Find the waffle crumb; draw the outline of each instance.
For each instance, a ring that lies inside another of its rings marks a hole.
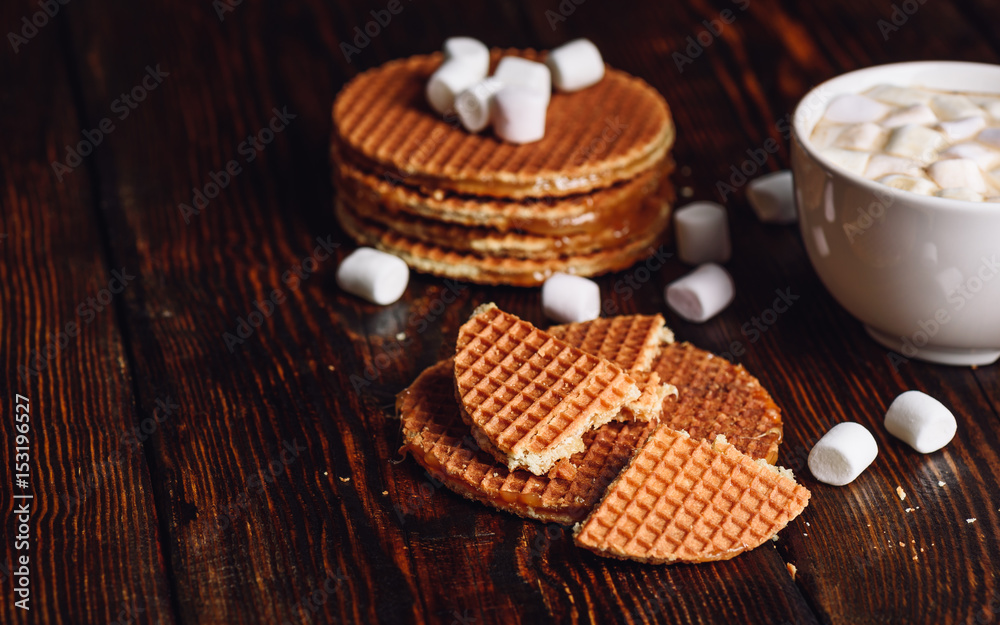
[[[943,481],[938,481],[937,483],[938,487],[942,487],[946,485],[947,484]]]
[[[969,524],[973,523],[978,519],[974,518],[965,519],[967,520],[965,521]]]
[[[905,511],[906,512],[908,513],[913,511],[916,509],[912,508],[906,508]]]
[[[900,500],[902,501],[906,499],[906,494],[902,487],[901,486],[897,486],[896,488],[896,492]]]
[[[918,561],[918,557],[919,556],[915,555],[911,557],[913,561]]]
[[[339,477],[340,481],[346,483],[350,481],[350,477]]]
[[[786,563],[786,567],[793,581],[795,580],[797,572],[797,567],[794,565],[790,563]]]

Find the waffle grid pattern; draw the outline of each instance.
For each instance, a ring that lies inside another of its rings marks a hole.
[[[604,358],[631,372],[638,371],[649,371],[662,345],[661,332],[666,320],[660,315],[629,315],[609,318],[601,318],[586,322],[561,325],[550,327],[547,331],[553,336],[578,347],[584,351]]]
[[[743,551],[757,547],[781,529],[808,505],[809,491],[726,445],[716,448],[704,441],[698,441],[664,426],[656,430],[584,524],[576,538],[578,545],[619,557],[657,562],[718,560],[730,558]]]
[[[398,256],[417,271],[484,284],[505,284],[515,286],[539,286],[555,272],[567,272],[585,276],[594,276],[627,268],[651,253],[651,249],[661,238],[668,224],[671,206],[657,197],[647,199],[659,203],[660,212],[654,225],[630,238],[618,247],[610,247],[591,253],[550,258],[518,258],[463,252],[406,237],[376,222],[359,217],[343,196],[338,195],[335,200],[335,213],[345,232],[361,245],[370,245],[382,251]]]
[[[645,82],[609,67],[603,80],[583,94],[554,94],[549,107],[546,137],[528,147],[502,142],[489,133],[473,134],[452,126],[428,108],[423,99],[426,80],[443,60],[440,53],[393,61],[355,77],[339,94],[333,108],[334,127],[345,149],[398,173],[417,178],[419,182],[463,192],[488,194],[490,189],[502,189],[512,196],[566,195],[590,190],[629,178],[665,154],[674,137],[668,106],[661,96]],[[588,144],[606,130],[609,119],[625,119],[620,136],[599,154],[587,149]],[[540,58],[535,51],[493,50],[493,63],[506,53]]]
[[[510,470],[488,453],[479,449],[461,416],[454,392],[454,362],[448,359],[428,368],[399,396],[399,410],[404,438],[404,446],[423,467],[442,478],[447,486],[464,496],[513,513],[543,520],[567,524],[579,521],[589,512],[653,428],[653,424],[610,423],[584,435],[585,451],[573,455],[567,462],[568,477],[541,477],[524,470]]]
[[[511,462],[530,454],[549,467],[559,458],[558,451],[593,427],[609,420],[624,404],[637,398],[640,393],[634,382],[620,368],[554,338],[514,316],[493,307],[473,316],[460,330],[455,359],[455,379],[458,396],[472,426],[485,435],[499,451],[511,457]],[[540,455],[554,453],[556,457],[543,459]]]
[[[665,401],[663,419],[665,424],[675,430],[683,430],[696,439],[712,440],[721,434],[740,451],[756,458],[762,458],[773,464],[777,462],[779,445],[782,439],[781,411],[761,384],[741,366],[687,343],[673,343],[664,346],[652,367],[665,382],[676,385],[679,394]]]

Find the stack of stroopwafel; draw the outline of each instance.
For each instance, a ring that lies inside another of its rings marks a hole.
[[[545,138],[523,146],[504,142],[491,133],[471,134],[462,128],[455,116],[439,116],[425,103],[424,92],[428,77],[443,61],[440,53],[400,59],[360,74],[344,87],[333,105],[334,132],[331,146],[338,218],[346,231],[358,242],[398,255],[418,271],[488,284],[538,285],[556,270],[589,276],[625,268],[649,254],[668,224],[673,191],[668,175],[672,164],[669,153],[675,134],[669,110],[660,93],[641,80],[609,67],[598,84],[574,93],[553,93],[547,112]],[[493,51],[493,66],[505,54],[541,59],[535,51]]]
[[[553,327],[544,332],[493,307],[480,307],[466,325],[455,359],[443,360],[424,371],[397,399],[406,451],[449,488],[465,497],[526,517],[565,524],[583,521],[576,542],[602,554],[654,562],[722,560],[754,547],[802,511],[809,492],[766,462],[774,463],[781,438],[781,414],[767,392],[744,369],[687,344],[675,344],[661,317],[635,315]],[[540,475],[536,467],[521,468],[510,460],[518,444],[540,433],[545,441],[558,440],[595,406],[608,412],[621,408],[634,393],[621,392],[632,383],[646,391],[657,388],[661,410],[646,421],[629,414],[584,432],[581,446]],[[692,509],[706,512],[696,528],[685,515]],[[613,399],[600,403],[603,390],[617,389]],[[468,412],[479,408],[490,417],[478,420]],[[532,358],[531,349],[537,346],[547,364]],[[674,429],[683,427],[699,433],[698,440]],[[562,362],[558,375],[550,365]],[[494,442],[507,438],[503,449]],[[486,424],[487,436],[476,429]],[[548,405],[549,413],[534,411]],[[489,424],[503,424],[497,432]]]

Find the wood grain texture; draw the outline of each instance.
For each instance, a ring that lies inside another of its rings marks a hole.
[[[39,623],[108,622],[121,599],[143,600],[138,622],[227,623],[790,623],[962,623],[1000,619],[1000,514],[997,510],[999,365],[970,370],[909,361],[896,365],[830,297],[811,270],[795,227],[764,226],[755,220],[740,189],[722,199],[719,184],[770,138],[781,146],[758,171],[788,167],[787,136],[781,124],[805,91],[834,74],[865,65],[919,57],[996,61],[997,35],[982,24],[997,13],[989,2],[927,3],[886,39],[877,27],[893,9],[864,2],[801,3],[755,0],[620,3],[589,0],[559,20],[560,2],[410,2],[355,53],[343,50],[385,2],[234,3],[219,15],[212,3],[177,4],[161,1],[115,5],[72,4],[0,72],[29,93],[4,97],[3,135],[19,139],[0,148],[4,189],[0,266],[7,389],[17,389],[16,368],[115,267],[126,266],[138,278],[28,390],[46,427],[36,470],[50,480],[38,506],[39,532],[49,532],[51,573],[38,577]],[[699,566],[654,567],[602,559],[574,547],[568,530],[499,513],[454,495],[398,452],[394,398],[420,371],[453,351],[457,330],[475,306],[488,300],[532,322],[544,324],[538,289],[488,288],[414,274],[402,301],[381,308],[340,292],[333,279],[337,263],[352,247],[334,220],[327,151],[332,99],[347,78],[395,57],[432,51],[454,33],[475,36],[490,45],[547,48],[582,35],[594,40],[610,64],[645,78],[668,99],[678,128],[676,183],[693,199],[726,200],[735,237],[730,270],[738,285],[735,303],[709,324],[687,324],[663,307],[663,286],[690,269],[672,259],[659,271],[637,268],[597,279],[612,311],[665,314],[679,338],[732,357],[758,376],[784,410],[785,438],[780,457],[814,493],[810,507],[773,542],[728,562]],[[960,419],[959,435],[944,451],[924,456],[887,435],[880,425],[886,407],[899,392],[913,387],[940,398]],[[809,448],[831,425],[856,419],[876,433],[881,456],[856,483],[840,489],[817,484],[804,466]],[[61,509],[58,494],[114,448],[116,433],[159,413],[166,397],[178,406],[77,510]],[[106,116],[117,128],[65,183],[52,185],[49,160]],[[113,104],[153,67],[168,74],[121,120]],[[232,161],[241,169],[197,215],[180,209]],[[735,18],[687,64],[675,57],[726,10]],[[778,290],[798,299],[765,333],[748,332],[749,323],[773,305]],[[240,147],[267,126],[278,108],[296,116],[260,151]],[[11,25],[32,7],[0,9]],[[23,618],[6,603],[0,621]],[[784,563],[799,568],[793,582]]]
[[[85,161],[59,180],[49,162],[66,160],[66,147],[84,140],[77,118],[71,79],[64,59],[59,22],[38,26],[34,36],[4,50],[0,73],[4,86],[0,132],[5,141],[0,155],[0,343],[3,372],[0,383],[0,461],[3,484],[3,543],[0,547],[0,580],[3,584],[0,623],[107,623],[132,616],[134,623],[175,623],[151,494],[151,478],[140,441],[141,427],[153,413],[136,411],[126,343],[120,331],[116,291],[133,286],[126,276],[108,288],[116,270],[104,255],[104,228],[95,210],[97,195],[91,184],[91,162]],[[15,607],[14,572],[21,566],[14,510],[27,500],[11,498],[15,494],[31,494],[29,528],[30,610]],[[29,488],[15,488],[15,395],[29,398]],[[0,22],[21,33],[23,19],[41,11],[35,2],[8,2],[0,10]],[[125,266],[124,274],[134,274],[137,268]]]

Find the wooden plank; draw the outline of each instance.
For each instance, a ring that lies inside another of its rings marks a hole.
[[[768,138],[782,138],[777,124],[809,85],[864,60],[879,35],[850,29],[876,15],[858,3],[847,13],[805,5],[794,13],[762,0],[749,6],[716,42],[681,72],[671,56],[730,3],[621,7],[589,1],[551,30],[543,6],[408,4],[349,60],[340,47],[373,17],[357,5],[233,6],[218,19],[209,5],[183,9],[144,3],[108,14],[88,6],[73,23],[88,121],[100,119],[113,99],[159,62],[169,74],[97,157],[114,257],[140,267],[140,286],[124,298],[137,364],[140,405],[166,392],[184,397],[189,410],[152,438],[160,502],[170,533],[167,555],[176,574],[181,616],[191,622],[323,621],[534,622],[540,620],[646,622],[816,622],[811,605],[829,622],[874,622],[887,616],[957,618],[951,595],[976,606],[991,590],[965,581],[968,571],[948,565],[944,551],[903,562],[902,547],[889,558],[852,561],[841,545],[861,545],[868,516],[898,533],[913,523],[923,537],[950,530],[961,504],[980,504],[994,477],[978,466],[995,467],[989,429],[975,416],[987,403],[968,373],[918,365],[895,374],[881,352],[826,294],[807,265],[794,228],[761,227],[737,194],[732,207],[738,299],[719,319],[699,327],[670,318],[681,337],[722,353],[741,343],[741,361],[764,381],[787,412],[783,461],[798,466],[808,447],[835,420],[855,418],[874,428],[893,394],[910,386],[944,394],[973,424],[938,460],[910,455],[890,440],[863,489],[824,489],[781,541],[728,563],[696,567],[656,568],[602,560],[573,548],[565,532],[483,509],[440,488],[409,460],[394,465],[399,432],[391,416],[393,396],[423,368],[448,353],[460,322],[476,304],[489,299],[533,321],[542,322],[537,290],[450,287],[441,280],[415,275],[404,301],[386,308],[371,307],[338,291],[332,280],[335,259],[317,260],[317,271],[296,282],[281,278],[315,253],[316,237],[346,243],[331,216],[326,154],[331,100],[346,77],[390,58],[435,49],[448,34],[472,34],[494,45],[554,45],[579,34],[595,39],[611,63],[644,77],[668,97],[679,125],[678,179],[696,198],[719,199],[717,182]],[[948,515],[884,514],[885,492],[894,497],[894,482],[916,483],[911,497],[932,502],[926,481],[947,469],[973,484],[948,501]],[[635,291],[612,296],[622,311],[662,312],[662,287],[687,269],[675,262]],[[178,208],[232,158],[243,171],[187,225]],[[285,105],[297,118],[250,163],[238,147]],[[791,310],[755,342],[741,329],[770,305],[777,288],[800,296]],[[978,520],[981,538],[958,533],[948,547],[992,563],[996,518]],[[276,288],[285,296],[263,323],[231,351],[224,340]],[[904,576],[915,576],[925,598],[875,605]],[[627,273],[599,279],[604,293],[613,293]],[[784,571],[783,561],[795,562],[803,573],[795,585]],[[841,583],[842,574],[867,575],[867,585]],[[787,152],[781,150],[765,168],[786,166]],[[980,51],[973,35],[967,53]]]
[[[0,622],[15,623],[175,623],[170,591],[158,540],[158,522],[140,428],[171,428],[171,417],[152,402],[137,411],[124,339],[117,324],[121,291],[135,288],[136,267],[109,263],[96,209],[97,195],[91,185],[92,161],[85,159],[71,170],[54,171],[52,161],[66,162],[68,148],[87,151],[85,129],[78,125],[71,78],[60,44],[62,14],[51,20],[36,2],[7,2],[0,9],[0,20],[14,35],[0,65],[0,79],[9,86],[0,120],[0,189],[0,351],[3,375],[0,396],[0,462],[3,468],[4,541],[0,553],[0,579],[4,585]],[[23,472],[18,452],[30,454],[27,489],[15,485],[15,474]],[[29,579],[30,596],[25,604],[13,590]],[[28,556],[29,577],[20,576],[21,556]],[[27,444],[14,438],[28,424]],[[67,11],[62,5],[52,2],[49,10]],[[27,539],[22,537],[21,522],[27,521]],[[20,511],[25,503],[31,508],[29,516]],[[26,406],[29,421],[14,418],[23,415]],[[12,499],[28,493],[33,499]]]

